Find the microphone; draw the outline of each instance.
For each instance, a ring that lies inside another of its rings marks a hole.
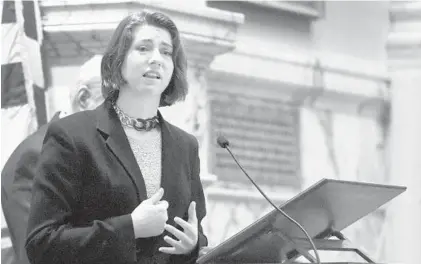
[[[229,145],[229,143],[227,139],[223,136],[218,136],[217,141],[218,145],[222,148],[227,148]]]
[[[286,213],[272,202],[267,196],[260,188],[255,182],[248,174],[239,163],[232,152],[231,151],[229,147],[229,142],[224,136],[220,135],[217,139],[217,144],[222,148],[227,149],[227,150],[233,159],[242,171],[257,189],[268,202],[279,212],[298,227],[305,235],[307,238],[315,254],[317,264],[320,264],[320,258],[318,252],[312,239],[304,228],[304,227]]]

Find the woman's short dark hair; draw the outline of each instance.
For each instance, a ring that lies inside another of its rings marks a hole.
[[[162,28],[168,30],[172,39],[173,51],[172,59],[174,64],[174,70],[170,81],[167,87],[162,94],[159,106],[168,106],[178,101],[184,100],[188,90],[188,86],[186,73],[187,69],[187,61],[181,43],[178,29],[172,20],[166,15],[158,12],[142,11],[130,15],[124,18],[119,24],[113,34],[101,62],[102,95],[106,98],[114,98],[118,96],[119,88],[126,83],[121,73],[121,69],[127,53],[131,46],[133,41],[135,29],[139,26],[146,25],[150,25]]]

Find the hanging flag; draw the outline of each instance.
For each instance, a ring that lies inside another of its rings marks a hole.
[[[43,34],[38,0],[15,0],[13,1],[3,1],[2,5],[2,68],[1,77],[2,81],[1,85],[2,93],[1,108],[6,109],[12,107],[21,106],[28,104],[36,119],[37,127],[46,123],[47,119],[44,87],[45,87],[41,52],[42,38]]]
[[[17,22],[16,13],[16,6],[14,1],[3,1],[2,12],[2,23],[1,27],[2,35],[2,49],[1,82],[1,107],[2,109],[26,104],[28,101],[25,89],[25,81],[20,53],[20,46],[18,45],[20,37],[21,28]]]

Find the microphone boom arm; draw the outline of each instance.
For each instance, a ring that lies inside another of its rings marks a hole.
[[[255,182],[248,174],[239,163],[231,151],[229,147],[229,143],[225,138],[221,137],[219,138],[218,139],[218,144],[223,148],[227,149],[227,150],[236,163],[242,171],[257,189],[266,200],[279,212],[298,227],[305,235],[307,238],[314,252],[316,259],[312,258],[311,255],[303,254],[303,252],[301,252],[308,260],[314,263],[320,264],[320,258],[316,247],[312,239],[305,229],[297,221],[292,218],[282,210],[275,205],[267,196]],[[300,252],[302,250],[296,249]]]

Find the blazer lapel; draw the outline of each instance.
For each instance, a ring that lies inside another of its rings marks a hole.
[[[176,178],[179,173],[179,165],[181,161],[180,159],[183,154],[178,142],[177,136],[171,128],[168,122],[165,121],[158,110],[158,115],[160,122],[161,126],[162,146],[162,172],[161,185],[164,189],[164,195],[163,199],[169,201],[176,201],[179,197],[180,188],[179,184],[179,180]]]
[[[147,199],[145,183],[139,167],[132,151],[126,135],[117,115],[114,110],[110,101],[108,99],[96,109],[98,118],[97,123],[97,129],[102,134],[106,141],[108,147],[128,173],[136,187],[139,202],[143,200]]]

